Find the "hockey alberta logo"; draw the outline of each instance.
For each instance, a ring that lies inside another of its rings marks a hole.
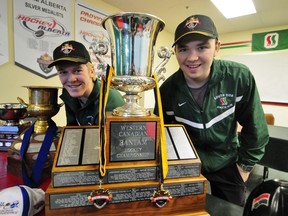
[[[46,36],[52,37],[56,37],[63,36],[70,37],[71,33],[71,32],[67,31],[67,28],[55,19],[50,17],[43,17],[35,16],[23,15],[19,14],[16,18],[19,22],[20,26],[24,29],[30,32],[37,38],[42,38]]]

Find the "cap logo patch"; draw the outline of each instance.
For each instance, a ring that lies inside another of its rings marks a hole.
[[[189,29],[189,30],[193,30],[198,24],[202,24],[201,23],[198,18],[193,17],[189,18],[186,22],[185,27]]]
[[[62,52],[65,54],[70,54],[72,50],[73,52],[75,50],[72,45],[66,44],[64,44],[61,49],[61,53]]]
[[[254,198],[252,203],[251,210],[252,212],[255,208],[256,209],[263,205],[265,206],[269,206],[269,202],[270,194],[268,193],[264,193],[258,196],[259,197]]]

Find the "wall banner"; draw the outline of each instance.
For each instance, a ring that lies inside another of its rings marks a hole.
[[[8,30],[7,13],[8,9],[7,8],[7,0],[0,0],[0,6],[1,4],[0,11],[0,30],[1,34],[0,39],[0,65],[4,64],[4,63],[8,62],[9,58],[8,49]]]
[[[271,32],[258,33],[252,34],[252,51],[270,51],[277,50],[288,49],[288,29],[284,30],[280,30]]]
[[[95,68],[96,73],[101,72],[97,67],[99,63],[98,59],[96,57],[91,48],[91,44],[96,43],[99,41],[102,41],[108,45],[108,53],[100,57],[103,59],[106,64],[111,64],[111,53],[108,33],[102,26],[102,22],[107,16],[107,14],[96,9],[94,9],[85,5],[78,0],[75,7],[75,40],[76,40],[84,44],[89,52],[91,57],[91,60]]]
[[[23,68],[44,78],[48,78],[57,74],[56,68],[47,68],[48,64],[52,61],[53,50],[63,42],[72,38],[72,0],[17,0],[13,0],[14,31],[15,64]]]

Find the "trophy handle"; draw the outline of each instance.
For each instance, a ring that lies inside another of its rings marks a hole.
[[[17,97],[17,99],[19,102],[19,103],[28,107],[28,104],[23,101],[25,100],[21,99],[23,98]]]
[[[101,41],[93,40],[93,41],[90,45],[89,49],[92,49],[93,53],[95,54],[96,58],[99,62],[98,66],[97,64],[97,70],[100,72],[96,72],[98,78],[99,77],[105,77],[106,75],[107,65],[108,65],[101,56],[101,55],[105,55],[108,51],[108,46],[107,42],[103,41]]]
[[[163,73],[166,73],[166,68],[164,67],[167,63],[171,56],[172,55],[175,53],[167,47],[163,47],[163,46],[158,49],[158,56],[161,58],[163,58],[163,60],[155,69],[155,74],[156,74],[159,81],[162,80],[163,80],[164,82],[165,78]]]

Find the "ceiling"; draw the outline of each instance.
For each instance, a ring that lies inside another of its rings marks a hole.
[[[214,21],[217,27],[219,34],[223,34],[228,33],[268,27],[284,25],[288,25],[288,0],[253,0],[257,13],[255,14],[230,19],[226,19],[210,1],[211,0],[103,0],[103,1],[125,12],[139,12],[151,14],[160,18],[165,22],[165,30],[173,34],[178,24],[184,20],[187,17],[194,14],[204,14],[210,16]]]

